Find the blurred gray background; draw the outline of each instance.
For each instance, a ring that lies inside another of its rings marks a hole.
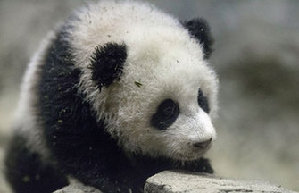
[[[215,40],[215,50],[211,60],[211,64],[219,74],[220,81],[220,107],[219,118],[214,122],[218,132],[218,138],[212,149],[207,156],[211,158],[216,173],[221,176],[243,179],[262,179],[299,191],[299,48],[299,1],[291,0],[239,0],[148,0],[167,12],[174,15],[182,20],[186,20],[195,17],[203,17],[209,21]],[[40,41],[59,21],[63,21],[73,9],[86,3],[82,0],[0,0],[0,161],[3,155],[3,148],[7,142],[11,133],[10,126],[19,95],[19,86],[25,68],[30,58],[37,48]],[[0,162],[0,193],[6,193],[10,192],[3,179],[2,174],[3,166]]]

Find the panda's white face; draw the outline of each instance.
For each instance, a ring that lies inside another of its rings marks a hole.
[[[177,160],[192,160],[200,157],[208,150],[216,136],[215,130],[212,124],[211,117],[215,110],[215,98],[217,87],[217,81],[213,72],[211,71],[202,58],[201,48],[196,42],[179,40],[176,36],[169,37],[163,36],[168,32],[162,33],[160,28],[159,34],[152,34],[153,40],[149,34],[147,34],[147,40],[142,41],[139,45],[135,42],[127,42],[128,52],[128,56],[120,80],[112,84],[109,88],[101,90],[106,98],[104,108],[106,112],[110,112],[114,115],[108,120],[110,133],[116,134],[121,146],[128,151],[154,156],[165,156]],[[157,39],[160,39],[162,43],[156,44]]]
[[[196,38],[192,38],[188,32],[177,20],[146,5],[135,3],[109,4],[108,2],[94,5],[85,10],[81,10],[77,20],[71,23],[72,28],[71,37],[75,60],[77,65],[83,72],[80,79],[80,86],[97,113],[98,119],[104,119],[107,125],[107,131],[115,138],[119,140],[119,144],[125,151],[157,157],[162,156],[177,160],[193,160],[199,158],[211,145],[216,136],[212,123],[211,117],[215,114],[217,105],[216,100],[218,82],[215,73],[206,63],[203,56],[203,49]],[[115,80],[108,86],[98,89],[97,83],[92,80],[94,72],[89,68],[90,58],[94,55],[96,47],[102,47],[112,42],[125,48],[126,55],[119,79]]]

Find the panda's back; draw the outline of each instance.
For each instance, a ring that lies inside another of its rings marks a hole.
[[[46,149],[44,140],[43,139],[42,128],[39,128],[37,114],[37,101],[39,97],[37,91],[37,85],[40,78],[40,69],[42,69],[46,58],[47,50],[51,43],[54,38],[54,32],[49,32],[47,36],[41,43],[37,51],[31,59],[23,78],[21,86],[21,90],[20,97],[13,127],[15,133],[21,135],[26,139],[27,143],[26,145],[31,149],[39,153],[46,158],[48,153]]]

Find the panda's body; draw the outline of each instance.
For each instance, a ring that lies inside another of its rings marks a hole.
[[[6,177],[16,192],[50,192],[67,184],[70,176],[84,183],[95,187],[105,192],[142,192],[144,180],[155,173],[167,169],[185,169],[193,171],[212,172],[211,166],[202,156],[216,135],[210,118],[216,111],[217,80],[215,74],[207,64],[205,60],[211,52],[211,41],[206,23],[202,20],[195,20],[183,23],[149,5],[133,2],[113,3],[109,1],[95,4],[91,4],[75,13],[68,21],[46,39],[30,64],[23,83],[13,139],[6,156]]]

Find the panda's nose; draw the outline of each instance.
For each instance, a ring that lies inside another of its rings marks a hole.
[[[195,142],[193,145],[194,147],[199,148],[205,149],[206,148],[211,144],[212,140],[212,138],[209,139],[204,141],[199,142]]]

